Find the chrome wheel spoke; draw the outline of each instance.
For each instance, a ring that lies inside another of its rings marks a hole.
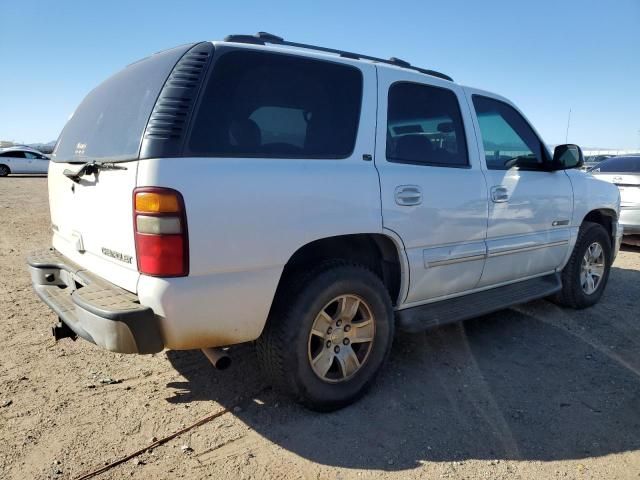
[[[321,374],[322,376],[326,376],[333,363],[335,356],[332,350],[328,348],[323,348],[317,356],[312,360],[312,364],[317,373]]]
[[[605,265],[594,265],[591,270],[592,271],[592,275],[595,275],[600,278],[603,276],[605,267],[603,266]]]
[[[346,346],[341,350],[340,355],[336,355],[342,372],[343,379],[349,377],[359,369],[361,365],[355,352],[350,346]]]
[[[336,320],[350,321],[357,315],[358,309],[360,305],[360,301],[358,298],[351,296],[343,296],[340,300]]]
[[[347,336],[351,343],[364,343],[373,341],[373,337],[375,332],[373,321],[370,319],[362,322],[354,323],[351,324],[351,329]]]
[[[333,320],[329,314],[324,310],[322,310],[315,319],[313,327],[314,330],[321,332],[321,336],[325,335],[328,328],[332,326]]]

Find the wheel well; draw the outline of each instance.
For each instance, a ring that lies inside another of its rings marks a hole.
[[[343,260],[360,264],[372,270],[385,284],[394,305],[396,304],[399,295],[401,282],[401,268],[398,250],[393,241],[387,236],[380,234],[351,234],[320,239],[309,243],[297,250],[286,264],[278,286],[278,291],[287,278],[308,270],[315,265],[331,260]]]
[[[599,224],[603,226],[608,233],[611,241],[611,245],[614,245],[615,240],[613,228],[613,223],[616,218],[616,214],[615,211],[608,209],[599,209],[597,210],[593,210],[588,213],[583,220],[583,223],[587,221]]]

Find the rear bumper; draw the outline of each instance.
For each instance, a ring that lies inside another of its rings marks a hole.
[[[68,327],[80,337],[114,352],[147,354],[161,351],[164,346],[158,319],[151,308],[141,305],[137,296],[114,285],[86,271],[52,248],[32,253],[27,259],[34,289],[38,295],[60,318]]]
[[[620,212],[620,216],[619,223],[623,226],[624,230],[624,234],[640,234],[640,207],[621,207]]]

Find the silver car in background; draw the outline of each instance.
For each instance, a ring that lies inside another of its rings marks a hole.
[[[39,151],[29,147],[22,146],[20,147],[13,147],[0,149],[0,177],[4,177],[10,174],[48,174],[49,158]]]
[[[633,234],[640,234],[640,155],[633,155],[631,156],[620,156],[611,158],[603,161],[596,166],[590,173],[600,179],[617,185],[620,191],[621,201],[621,206],[620,223],[624,226],[624,235]]]

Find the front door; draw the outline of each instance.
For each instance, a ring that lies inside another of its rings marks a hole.
[[[401,237],[409,259],[410,275],[409,287],[404,306],[421,303],[437,298],[470,290],[476,287],[482,272],[486,252],[485,239],[487,223],[487,192],[485,180],[479,165],[479,154],[473,132],[472,122],[462,89],[451,82],[402,70],[378,69],[379,99],[375,163],[380,176],[383,226]]]
[[[26,160],[26,173],[40,173],[39,164],[40,164],[39,155],[31,152],[25,151],[24,153]]]
[[[505,101],[468,90],[469,102],[474,106],[476,117],[476,127],[482,140],[485,173],[489,190],[489,218],[487,234],[487,260],[479,286],[483,287],[526,278],[552,272],[564,262],[568,253],[573,205],[572,185],[565,171],[548,171],[545,164],[551,160],[546,147],[524,117],[514,108]]]

